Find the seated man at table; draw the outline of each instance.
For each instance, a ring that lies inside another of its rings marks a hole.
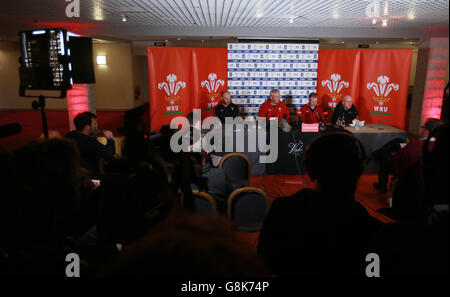
[[[226,90],[222,92],[221,97],[221,104],[217,105],[215,109],[216,116],[222,123],[223,125],[225,122],[225,118],[230,117],[233,119],[239,116],[239,109],[237,105],[232,103],[231,100],[231,96],[230,92]]]
[[[275,118],[284,118],[289,121],[289,117],[290,113],[289,110],[284,102],[280,101],[281,97],[279,89],[274,89],[270,91],[270,95],[269,99],[260,106],[258,114],[259,117],[265,117],[266,119]]]
[[[347,125],[351,124],[354,120],[358,120],[359,118],[358,112],[356,108],[353,104],[352,101],[352,97],[349,95],[345,95],[342,100],[342,101],[338,103],[331,117],[331,122],[332,124],[340,126]]]
[[[323,111],[317,104],[318,100],[317,95],[315,92],[309,94],[309,96],[308,103],[304,105],[300,108],[302,122],[308,124],[319,123],[323,123],[324,119]]]
[[[66,137],[75,140],[81,155],[81,167],[87,170],[91,174],[93,178],[98,178],[100,174],[99,165],[99,159],[102,158],[105,160],[111,160],[115,153],[115,143],[113,133],[105,129],[103,133],[107,140],[106,145],[101,144],[96,138],[97,134],[99,133],[96,115],[90,112],[84,112],[77,115],[74,119],[74,123],[76,130],[68,133]]]

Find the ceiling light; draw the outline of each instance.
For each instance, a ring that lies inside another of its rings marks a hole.
[[[334,12],[333,14],[333,18],[335,19],[339,19],[339,13],[338,12]]]
[[[107,65],[106,56],[104,55],[98,55],[96,58],[97,65]]]
[[[258,9],[256,12],[256,17],[258,18],[262,18],[264,16],[264,12],[263,9]]]
[[[127,20],[126,16],[123,16],[122,18],[122,22],[126,22]]]
[[[377,22],[378,21],[374,18],[372,21],[372,25],[373,23],[375,25]]]
[[[289,24],[290,22],[292,24],[294,21],[293,17],[292,19],[291,17],[289,20]]]
[[[408,19],[411,20],[415,19],[415,14],[412,12],[411,11],[408,15]]]
[[[181,39],[181,37],[178,37],[177,40],[180,41]]]
[[[387,21],[385,18],[382,22],[382,26],[385,26],[383,27],[387,26]]]

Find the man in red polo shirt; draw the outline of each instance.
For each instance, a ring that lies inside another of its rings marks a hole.
[[[278,118],[284,118],[289,121],[290,112],[285,103],[280,101],[281,96],[279,89],[274,89],[270,91],[270,96],[268,100],[261,105],[258,114],[259,117],[265,117],[267,120],[273,117]]]
[[[318,100],[317,95],[315,92],[309,94],[309,100],[307,104],[303,105],[300,109],[301,116],[302,122],[307,124],[318,123],[323,123],[324,121],[324,116],[323,111],[317,104]]]

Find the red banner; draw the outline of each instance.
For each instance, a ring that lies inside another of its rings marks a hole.
[[[219,48],[193,48],[171,47],[148,47],[150,104],[150,126],[152,130],[159,130],[162,125],[168,125],[173,118],[179,116],[186,116],[195,108],[201,108],[202,112],[202,118],[215,114],[214,109],[220,100],[220,93],[227,88],[227,49]]]
[[[332,110],[345,94],[353,96],[353,103],[359,110],[360,118],[368,123],[381,122],[401,129],[405,127],[406,104],[412,53],[412,49],[378,50],[359,50],[353,49],[345,50],[325,49],[319,51],[319,63],[317,85],[317,91],[321,106]],[[213,115],[215,106],[220,102],[220,91],[227,89],[227,49],[219,48],[188,48],[166,47],[148,47],[151,130],[159,130],[162,125],[169,124],[172,119],[177,116],[186,116],[195,108],[202,108],[202,118]]]
[[[409,77],[411,67],[412,49],[395,49],[391,50],[385,49],[380,50],[365,50],[361,51],[361,57],[360,98],[358,106],[360,119],[365,120],[370,123],[382,123],[402,129],[405,129],[405,122]]]
[[[319,61],[317,85],[317,91],[321,106],[325,109],[333,109],[343,96],[347,94],[353,96],[353,104],[358,108],[360,120],[370,123],[384,123],[401,129],[405,129],[406,104],[412,53],[412,49],[381,49],[377,50],[339,49],[324,49],[319,51]]]
[[[358,106],[360,62],[360,51],[355,49],[344,50],[322,49],[319,52],[318,78],[317,83],[317,92],[320,106],[326,111],[335,108],[337,103],[341,100],[344,95],[351,95],[353,99],[353,105]]]
[[[202,117],[215,116],[215,107],[221,100],[220,96],[222,91],[227,89],[227,48],[193,48],[193,67],[194,89],[195,98],[200,98]]]
[[[179,116],[186,116],[191,112],[195,105],[193,94],[192,61],[192,52],[191,48],[162,47],[148,47],[149,74],[150,116],[150,126],[152,130],[159,130],[162,125],[169,124],[172,118]]]

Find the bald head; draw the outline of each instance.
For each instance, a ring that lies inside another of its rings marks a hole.
[[[223,91],[221,95],[221,100],[223,105],[226,107],[231,103],[231,95],[229,91]]]
[[[281,92],[277,89],[274,89],[270,91],[270,100],[272,104],[272,105],[276,105],[279,104],[281,98],[280,93]]]
[[[345,95],[342,100],[342,104],[345,110],[347,110],[351,108],[352,106],[352,97],[349,95]]]

